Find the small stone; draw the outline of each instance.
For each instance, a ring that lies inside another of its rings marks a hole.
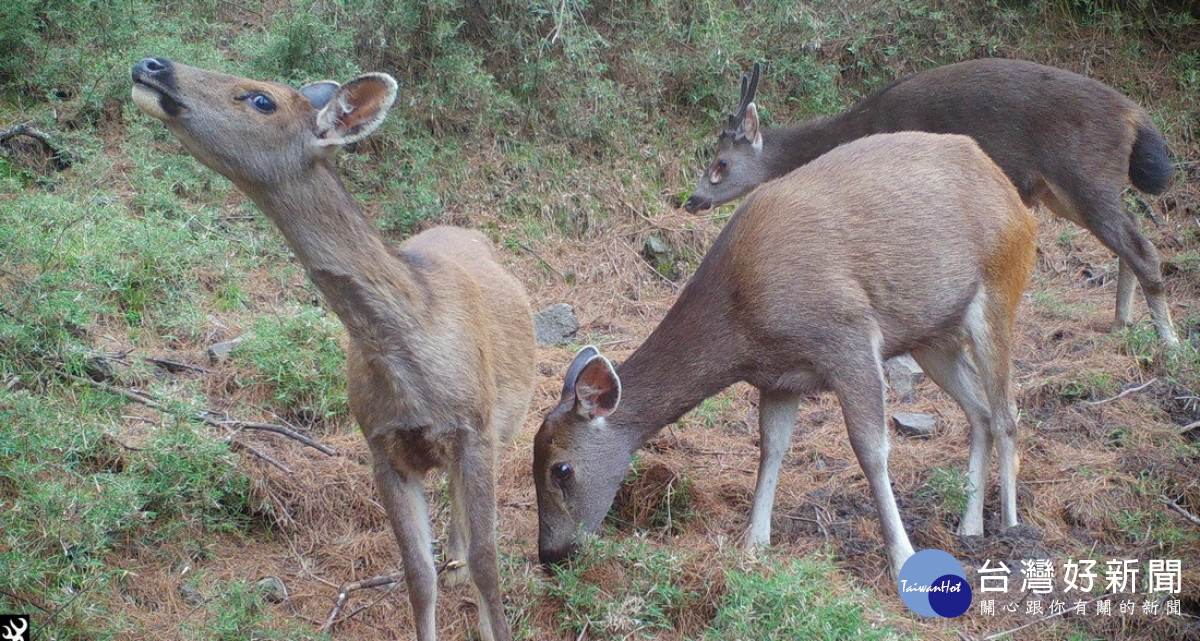
[[[897,429],[902,435],[910,437],[927,437],[933,435],[936,424],[936,419],[928,414],[898,412],[893,414],[892,418]]]
[[[883,364],[888,383],[894,393],[898,396],[905,396],[915,388],[924,378],[925,374],[915,360],[907,353],[888,360]]]
[[[282,603],[288,600],[288,592],[286,586],[279,577],[269,576],[257,582],[256,588],[266,601],[273,603]]]
[[[570,305],[566,303],[556,303],[534,314],[534,325],[536,338],[538,345],[555,345],[567,342],[570,338],[574,337],[579,328],[579,322]]]
[[[208,348],[207,352],[211,362],[214,363],[227,359],[235,347],[242,342],[243,338],[240,336],[234,339],[214,344]]]
[[[179,592],[185,603],[192,606],[197,606],[203,603],[205,599],[197,588],[189,584],[181,584],[179,587]]]

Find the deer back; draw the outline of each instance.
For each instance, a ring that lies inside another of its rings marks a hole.
[[[583,354],[573,367],[559,404],[547,414],[535,439],[534,472],[539,504],[539,548],[542,561],[556,561],[569,553],[578,529],[594,532],[607,512],[634,451],[666,424],[673,422],[705,398],[740,380],[762,389],[809,393],[823,388],[824,365],[844,356],[862,337],[864,322],[879,332],[885,357],[923,344],[961,340],[961,326],[979,292],[985,288],[1016,304],[1029,278],[1035,257],[1036,222],[1005,175],[969,137],[910,132],[867,137],[847,144],[755,191],[731,218],[664,319],[629,359],[614,369],[597,354]]]
[[[1039,196],[1047,183],[1072,184],[1084,177],[1100,189],[1120,190],[1133,174],[1136,186],[1150,193],[1159,193],[1171,179],[1165,144],[1144,110],[1110,86],[1068,71],[1017,60],[983,59],[943,66],[897,80],[841,114],[780,129],[759,129],[753,101],[747,109],[739,103],[739,111],[748,113],[733,130],[727,125],[719,138],[716,153],[685,206],[692,211],[720,205],[743,196],[759,184],[805,164],[845,142],[874,133],[917,131],[970,135],[1007,174],[1028,204]],[[1147,161],[1130,166],[1130,155],[1140,138],[1147,146]],[[1145,177],[1136,175],[1145,166]]]

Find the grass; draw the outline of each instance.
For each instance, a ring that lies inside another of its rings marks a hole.
[[[309,575],[334,583],[396,560],[385,526],[372,533],[382,547],[278,529],[298,506],[279,498],[279,481],[233,450],[228,436],[189,418],[207,408],[240,418],[292,422],[329,440],[350,436],[341,327],[321,303],[279,235],[229,184],[187,156],[167,132],[128,104],[128,68],[141,56],[156,55],[233,73],[300,84],[380,68],[402,80],[401,97],[382,131],[336,162],[370,217],[394,241],[435,223],[485,228],[539,302],[579,299],[584,335],[628,347],[676,291],[637,262],[621,262],[652,233],[667,240],[674,255],[653,270],[682,283],[704,250],[676,239],[721,225],[732,206],[707,219],[680,219],[674,210],[711,154],[714,127],[734,107],[738,79],[754,60],[765,61],[759,108],[768,126],[835,112],[900,76],[939,64],[986,55],[1024,57],[1087,71],[1150,106],[1185,169],[1196,163],[1195,123],[1200,72],[1193,13],[1144,3],[887,1],[874,3],[558,2],[283,2],[261,7],[211,0],[174,8],[146,0],[111,3],[11,0],[0,23],[0,124],[30,122],[54,134],[76,162],[66,173],[44,173],[0,152],[0,609],[54,617],[46,638],[318,638],[306,592],[325,596],[328,586],[313,581],[285,607],[263,601],[250,578],[219,571],[229,549],[307,551],[290,556]],[[505,530],[504,573],[510,608],[527,637],[657,638],[889,638],[938,632],[874,607],[895,600],[861,563],[874,544],[856,536],[835,509],[829,554],[753,563],[713,547],[741,523],[706,513],[748,483],[723,454],[698,464],[643,463],[629,485],[648,492],[632,525],[598,542],[571,568],[550,578],[530,574],[528,532]],[[1189,554],[1197,538],[1158,502],[1161,495],[1200,510],[1190,484],[1195,448],[1163,422],[1164,401],[1147,392],[1095,410],[1081,404],[1117,394],[1131,373],[1107,363],[1039,373],[1061,405],[1043,421],[1072,446],[1120,452],[1130,470],[1088,459],[1083,481],[1112,483],[1109,547]],[[1115,352],[1183,398],[1200,390],[1200,359],[1192,346],[1167,356],[1146,323],[1077,349]],[[1076,328],[1111,303],[1107,294],[1077,304],[1040,273],[1032,313]],[[966,493],[959,462],[939,459],[920,469],[935,515],[961,515]],[[748,415],[746,399],[729,393],[706,401],[684,420],[679,438],[692,440]],[[1183,283],[1197,271],[1197,232],[1167,230],[1168,280]],[[152,410],[68,377],[72,375],[154,395],[168,411]],[[1194,212],[1195,177],[1181,170],[1169,223]],[[1082,252],[1087,235],[1072,227],[1047,240],[1055,252]],[[330,482],[311,485],[313,495],[345,486],[362,465],[347,458]],[[246,336],[227,362],[209,363],[203,355],[209,344]],[[1065,415],[1104,426],[1096,443],[1054,421]],[[317,473],[320,463],[280,448],[295,477]],[[168,372],[143,361],[164,356],[208,371]],[[377,638],[382,622],[337,630],[338,638]],[[834,484],[856,482],[825,464],[803,473]],[[181,582],[205,597],[198,606],[177,604]],[[527,516],[529,497],[517,494],[501,509]],[[1200,316],[1177,318],[1181,335],[1195,337]],[[346,556],[351,571],[322,573],[334,556]],[[1135,467],[1151,450],[1157,472],[1146,478]],[[814,501],[812,493],[781,492],[781,501]],[[373,524],[367,515],[338,513],[335,518]],[[1139,416],[1101,413],[1134,404]],[[408,620],[400,596],[392,622]],[[851,460],[843,451],[813,460]],[[563,362],[543,364],[559,379]],[[197,568],[181,581],[178,566]],[[1046,547],[1067,546],[1050,534]]]
[[[791,639],[898,639],[907,637],[886,625],[878,626],[879,613],[873,611],[870,597],[861,591],[829,585],[828,578],[835,568],[828,558],[818,556],[804,559],[776,560],[772,563],[736,569],[726,576],[728,593],[723,600],[710,629],[704,638],[712,640]]]

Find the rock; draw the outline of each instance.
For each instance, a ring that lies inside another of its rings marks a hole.
[[[669,280],[674,281],[679,277],[679,269],[675,261],[672,249],[658,232],[653,232],[647,237],[643,247],[642,256],[660,275]]]
[[[261,580],[256,583],[256,588],[266,601],[273,603],[282,603],[288,600],[288,592],[286,586],[282,580],[278,577],[270,576]]]
[[[197,606],[205,602],[206,600],[195,586],[188,584],[180,584],[179,589],[180,595],[186,604],[193,606]]]
[[[207,352],[211,362],[215,363],[226,359],[234,348],[244,339],[240,336],[229,341],[217,343],[209,347]]]
[[[935,418],[927,414],[898,412],[893,414],[892,419],[897,429],[902,435],[910,437],[928,437],[933,434],[936,423]]]
[[[889,385],[897,396],[904,396],[913,390],[924,378],[924,372],[913,358],[909,354],[904,354],[888,360],[884,364],[885,374]]]
[[[576,334],[579,328],[579,323],[570,305],[566,303],[556,303],[534,314],[534,325],[536,338],[538,345],[553,345],[565,343]]]

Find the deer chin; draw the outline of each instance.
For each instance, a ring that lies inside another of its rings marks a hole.
[[[142,111],[151,116],[164,121],[177,117],[184,111],[185,107],[179,102],[160,89],[150,85],[135,78],[131,92],[132,100]]]

